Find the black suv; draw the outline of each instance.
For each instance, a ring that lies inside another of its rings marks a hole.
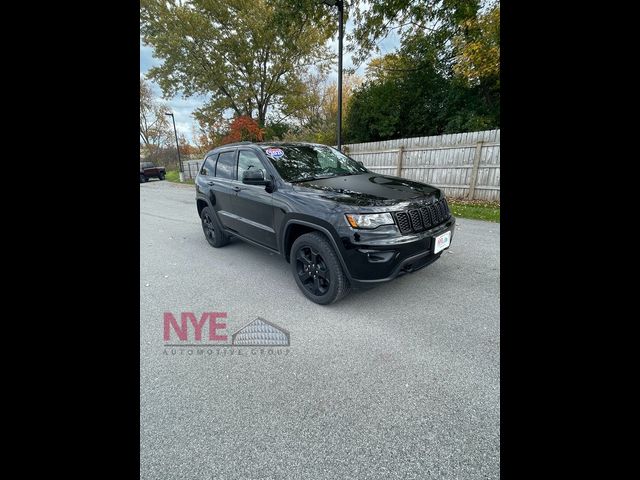
[[[351,286],[362,287],[388,281],[401,274],[417,270],[434,262],[449,245],[454,231],[455,219],[451,214],[445,196],[438,188],[405,179],[370,172],[362,164],[328,146],[308,143],[257,143],[243,142],[216,148],[207,154],[195,182],[197,207],[206,238],[213,247],[222,247],[234,236],[283,256],[290,263],[296,283],[308,298],[319,304],[333,303],[347,294]]]

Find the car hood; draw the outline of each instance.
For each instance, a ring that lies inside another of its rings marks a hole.
[[[293,184],[295,190],[302,194],[317,195],[325,199],[352,205],[365,206],[387,206],[405,202],[428,199],[432,198],[434,202],[442,195],[438,188],[421,183],[401,178],[371,173],[363,174],[342,176],[301,182]]]

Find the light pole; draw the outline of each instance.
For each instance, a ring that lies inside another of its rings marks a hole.
[[[342,123],[342,63],[343,41],[343,10],[344,4],[343,0],[323,0],[323,3],[329,6],[337,6],[338,10],[338,21],[339,31],[338,35],[339,39],[338,68],[338,99],[337,122],[337,147],[341,152],[341,147],[342,141],[341,137]]]
[[[173,124],[177,150],[179,163],[179,177],[180,183],[184,181],[183,167],[179,150],[179,145],[176,127],[174,114],[170,112],[166,112],[165,115],[168,115],[172,117]]]

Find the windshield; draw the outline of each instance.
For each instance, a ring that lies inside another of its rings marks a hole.
[[[263,150],[282,178],[289,182],[297,182],[330,177],[367,173],[367,169],[359,163],[341,153],[337,150],[327,146],[317,145],[280,145],[276,146],[260,146]]]

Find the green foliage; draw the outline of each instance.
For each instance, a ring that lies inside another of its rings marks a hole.
[[[289,132],[292,128],[292,126],[286,123],[282,122],[280,123],[274,123],[270,124],[265,127],[264,138],[265,141],[278,140],[283,140],[287,132]]]
[[[318,75],[307,75],[299,95],[300,101],[297,106],[289,106],[288,115],[295,126],[288,132],[284,138],[291,141],[306,141],[334,146],[337,142],[337,112],[338,108],[337,87],[335,83],[326,84],[324,76]],[[349,115],[349,101],[353,92],[362,82],[361,78],[355,75],[343,75],[342,108],[343,118]],[[345,129],[345,124],[343,120],[343,137]]]
[[[349,48],[354,54],[354,62],[359,63],[378,50],[378,43],[386,37],[394,28],[399,34],[403,47],[417,36],[429,36],[436,47],[437,56],[443,61],[450,57],[452,52],[452,39],[464,31],[463,23],[475,17],[481,6],[481,0],[377,0],[373,2],[366,0],[352,0],[351,9],[355,24],[353,32],[346,37],[350,41]]]
[[[350,113],[346,120],[347,142],[361,142],[482,130],[500,127],[499,52],[499,3],[480,11],[478,1],[463,1],[421,2],[406,0],[382,0],[368,10],[356,14],[357,24],[352,40],[368,45],[388,32],[390,21],[405,22],[410,26],[403,30],[401,49],[397,53],[374,59],[369,62],[367,70],[369,81],[356,91],[349,106]]]
[[[454,45],[460,54],[454,67],[454,71],[471,83],[477,83],[485,79],[498,78],[500,69],[500,6],[499,2],[492,5],[486,12],[464,22],[466,35],[459,35],[454,38]]]
[[[230,131],[228,117],[251,117],[263,129],[265,139],[304,140],[328,144],[336,144],[337,86],[325,82],[327,72],[336,59],[325,43],[336,31],[335,10],[316,0],[229,0],[225,2],[210,0],[141,0],[141,33],[143,42],[153,47],[154,55],[163,62],[148,72],[148,78],[159,84],[166,98],[180,93],[185,97],[203,93],[209,100],[194,112],[197,128],[196,141],[200,150],[219,145]],[[345,3],[345,13],[355,21],[355,29],[346,37],[356,65],[376,51],[378,43],[393,30],[399,33],[402,45],[397,53],[373,59],[368,65],[366,82],[352,81],[347,74],[343,87],[343,135],[346,142],[359,142],[497,128],[500,124],[499,44],[500,22],[500,3],[492,0],[355,0]]]
[[[351,100],[349,114],[346,119],[346,132],[348,142],[380,141],[389,139],[482,130],[499,127],[499,92],[485,90],[482,85],[471,86],[454,77],[445,76],[437,71],[434,65],[419,64],[417,68],[366,83],[362,88],[355,92]]]
[[[401,134],[399,130],[400,126],[401,105],[398,101],[401,94],[397,89],[398,87],[392,80],[380,83],[370,83],[361,90],[355,93],[352,99],[350,107],[350,113],[346,118],[346,132],[348,132],[347,141],[351,143],[374,141],[397,137]]]
[[[289,86],[296,83],[300,74],[313,66],[325,70],[331,54],[324,45],[336,28],[335,22],[323,6],[312,0],[300,0],[293,2],[282,0],[230,0],[225,2],[206,0],[179,1],[156,0],[141,0],[140,12],[142,41],[154,48],[154,56],[163,61],[161,65],[151,68],[147,76],[158,84],[166,97],[181,93],[186,97],[198,94],[209,95],[210,101],[193,114],[198,122],[217,122],[226,110],[232,110],[236,116],[250,116],[264,126],[269,107],[286,99],[290,94]]]

